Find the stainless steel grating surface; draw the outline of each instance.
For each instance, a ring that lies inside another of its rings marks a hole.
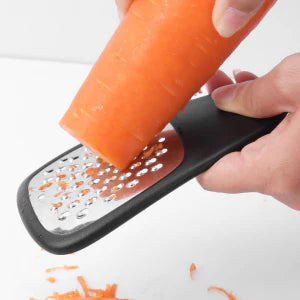
[[[172,126],[168,125],[144,150],[134,161],[126,171],[120,171],[96,156],[83,146],[71,152],[48,166],[39,173],[33,177],[29,185],[29,195],[32,206],[39,220],[46,230],[59,234],[66,234],[77,230],[99,219],[151,186],[177,168],[183,159],[184,151],[180,140]]]

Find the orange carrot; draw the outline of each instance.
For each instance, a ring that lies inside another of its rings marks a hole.
[[[212,286],[208,288],[208,291],[219,291],[226,295],[228,298],[228,300],[236,300],[236,298],[231,294],[233,293],[228,293],[227,291],[222,288],[217,287],[213,286]]]
[[[194,274],[196,270],[196,265],[193,263],[192,263],[189,270],[190,272],[190,278],[193,279],[194,279]]]
[[[79,267],[77,266],[69,266],[66,265],[62,266],[54,267],[46,269],[46,272],[49,273],[53,271],[60,270],[71,270],[76,269]]]
[[[260,9],[246,27],[230,38],[222,38],[215,29],[212,22],[212,12],[215,0],[174,0],[170,1],[162,0],[139,0],[133,2],[128,12],[94,66],[60,123],[63,128],[103,159],[113,164],[120,169],[125,169],[130,163],[165,125],[183,108],[194,93],[198,91],[239,44],[258,23],[275,2],[275,0],[265,0]]]
[[[55,283],[56,281],[57,280],[53,277],[49,277],[45,279],[51,283]]]

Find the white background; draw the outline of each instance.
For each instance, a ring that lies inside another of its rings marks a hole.
[[[78,287],[74,277],[78,274],[84,275],[92,287],[104,287],[105,283],[119,282],[119,296],[139,300],[166,299],[213,299],[224,299],[220,294],[207,294],[208,285],[217,285],[233,291],[239,300],[267,300],[298,299],[300,294],[300,213],[292,210],[271,198],[256,194],[227,195],[205,192],[193,181],[175,191],[94,245],[74,255],[58,257],[42,251],[30,238],[19,219],[15,199],[18,186],[26,176],[50,159],[77,143],[57,126],[58,122],[91,67],[83,62],[93,62],[101,51],[117,24],[117,17],[112,0],[74,1],[45,1],[41,0],[13,1],[2,0],[0,4],[0,97],[1,111],[0,126],[2,140],[1,155],[1,191],[2,211],[0,217],[0,276],[1,298],[18,300],[49,296],[55,289],[61,292]],[[239,48],[222,67],[228,71],[237,68],[248,69],[262,75],[287,55],[298,51],[300,42],[299,3],[295,0],[281,0],[260,26]],[[58,283],[52,285],[46,281],[45,268],[65,264],[80,265],[77,271],[54,273]],[[188,268],[193,261],[198,267],[194,282],[188,278]],[[53,61],[18,59],[12,57],[49,59]]]

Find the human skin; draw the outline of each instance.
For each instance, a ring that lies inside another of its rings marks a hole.
[[[204,189],[212,191],[228,193],[257,192],[270,195],[294,209],[300,210],[300,101],[299,97],[300,91],[300,54],[295,54],[286,58],[277,66],[266,75],[258,78],[252,73],[244,71],[234,72],[235,83],[223,71],[218,71],[207,83],[208,92],[211,93],[217,107],[222,110],[257,118],[270,117],[285,112],[289,114],[274,131],[243,148],[242,151],[232,153],[225,156],[221,159],[207,171],[198,176],[197,180]],[[216,0],[212,18],[215,27],[219,34],[225,37],[229,37],[242,28],[258,10],[264,1],[260,0]],[[118,6],[120,18],[125,14],[133,0],[115,0]]]

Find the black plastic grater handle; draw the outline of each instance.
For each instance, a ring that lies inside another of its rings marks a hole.
[[[50,252],[57,254],[65,254],[77,251],[91,244],[115,229],[164,196],[207,169],[223,156],[233,151],[239,150],[249,143],[270,132],[278,125],[286,114],[266,119],[255,119],[221,111],[216,108],[209,95],[189,102],[183,114],[179,113],[171,122],[178,134],[183,144],[185,153],[183,162],[172,172],[161,180],[138,195],[98,220],[75,232],[63,235],[55,234],[46,230],[41,224],[35,214],[30,202],[28,190],[29,183],[33,177],[48,165],[64,156],[81,145],[71,149],[48,163],[25,179],[19,189],[17,197],[19,211],[24,224],[35,241],[42,247]]]

